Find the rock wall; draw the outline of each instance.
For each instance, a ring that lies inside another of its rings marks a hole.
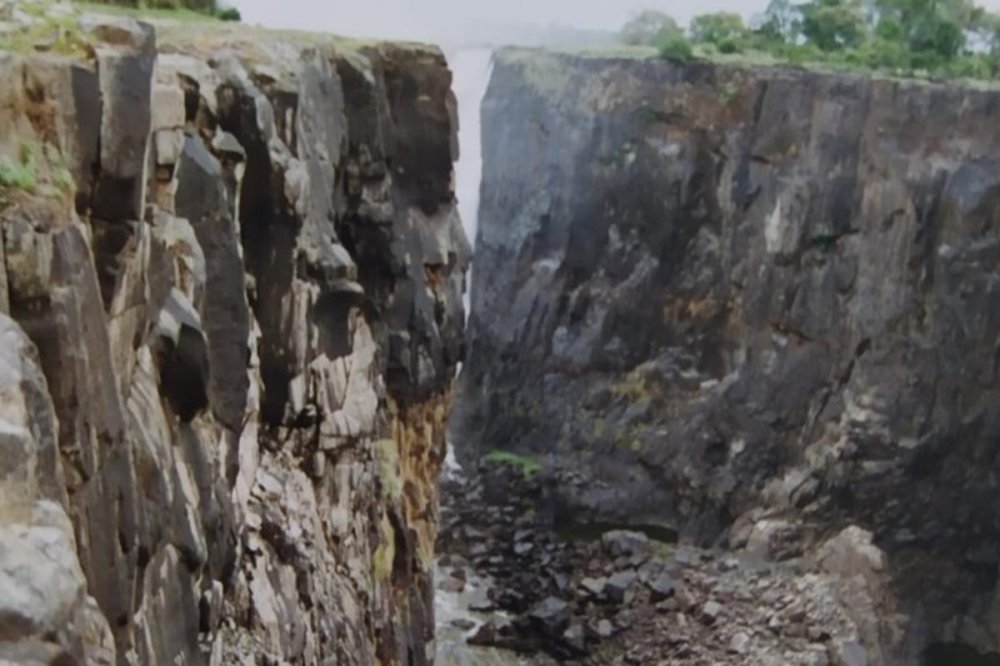
[[[888,557],[886,571],[906,629],[880,663],[914,663],[925,644],[961,642],[985,651],[1000,651],[1000,511],[996,472],[1000,447],[1000,137],[996,127],[1000,91],[763,67],[594,58],[509,50],[499,55],[483,109],[485,167],[473,277],[468,356],[461,377],[453,435],[466,459],[496,448],[542,457],[558,488],[555,509],[584,520],[667,526],[693,542],[744,547],[774,558],[795,557],[853,523],[870,530]]]
[[[415,45],[346,43],[329,38],[189,23],[153,27],[128,19],[71,16],[80,54],[0,52],[0,229],[0,444],[0,659],[19,663],[194,664],[206,663],[425,664],[433,658],[431,564],[436,527],[436,478],[444,453],[444,430],[454,369],[462,351],[464,273],[469,253],[453,197],[452,166],[457,151],[450,71],[438,50]]]

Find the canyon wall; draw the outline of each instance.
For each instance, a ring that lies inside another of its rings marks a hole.
[[[67,16],[60,18],[60,42],[0,52],[0,337],[0,659],[18,663],[171,664],[231,663],[426,664],[432,657],[432,561],[437,519],[437,475],[445,453],[444,430],[453,374],[462,351],[464,273],[469,251],[454,202],[452,166],[458,152],[451,75],[440,51],[420,45],[359,43],[203,23],[146,24],[125,18]],[[14,21],[49,21],[15,10]]]
[[[499,54],[483,108],[483,178],[467,354],[461,378],[452,436],[466,461],[498,448],[536,457],[553,480],[549,509],[569,519],[658,526],[697,543],[748,549],[774,559],[797,557],[851,524],[868,529],[888,556],[886,585],[903,630],[880,663],[913,663],[926,644],[962,642],[984,651],[1000,651],[1000,495],[996,473],[1000,434],[1000,91],[769,67],[604,58],[510,50]]]

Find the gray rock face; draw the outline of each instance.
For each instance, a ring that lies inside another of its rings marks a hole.
[[[995,469],[1000,438],[1000,280],[1000,225],[993,211],[1000,199],[1000,136],[994,128],[1000,95],[992,91],[765,68],[581,58],[511,51],[500,55],[483,109],[484,172],[469,338],[453,437],[468,458],[496,447],[547,456],[565,506],[592,519],[679,528],[683,538],[742,546],[760,523],[783,528],[758,537],[774,556],[793,556],[853,523],[872,533],[903,610],[914,610],[912,651],[926,640],[950,640],[968,620],[981,650],[999,649],[989,611],[1000,558]]]
[[[54,409],[34,346],[16,323],[0,313],[0,495],[0,637],[0,659],[14,663],[49,663],[63,658],[86,664],[114,664],[114,642],[106,619],[86,591],[87,581],[82,572],[72,525],[64,507],[66,500],[62,465],[56,447]]]
[[[38,146],[38,187],[32,192],[3,189],[0,208],[0,659],[21,663],[150,664],[250,663],[427,664],[432,629],[430,572],[436,529],[437,486],[452,377],[462,349],[462,295],[468,250],[452,195],[453,138],[451,76],[440,52],[426,47],[377,44],[361,47],[311,35],[292,45],[279,36],[255,31],[251,48],[243,35],[202,26],[159,30],[127,19],[83,20],[96,60],[2,54],[0,156],[16,158],[21,145]],[[73,176],[75,188],[58,184],[63,169]]]

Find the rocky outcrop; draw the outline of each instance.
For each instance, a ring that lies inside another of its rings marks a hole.
[[[0,658],[22,663],[195,664],[250,663],[425,664],[433,631],[430,575],[436,528],[436,477],[444,452],[444,425],[453,373],[462,349],[462,293],[468,252],[451,191],[456,129],[449,71],[438,50],[415,45],[345,43],[315,35],[289,36],[199,23],[151,26],[125,18],[73,17],[80,54],[0,52],[0,154],[3,158],[0,317],[0,476]]]
[[[483,109],[484,171],[467,356],[453,437],[467,460],[495,448],[541,457],[558,484],[560,509],[583,519],[667,527],[696,543],[744,547],[776,559],[800,556],[853,524],[872,532],[900,608],[901,636],[867,648],[885,663],[913,663],[927,643],[963,643],[984,651],[1000,651],[996,606],[1000,529],[995,469],[1000,448],[1000,217],[1000,136],[994,128],[1000,93],[984,89],[765,67],[593,58],[510,50],[499,55]],[[834,547],[830,562],[864,562],[865,554],[845,556]]]

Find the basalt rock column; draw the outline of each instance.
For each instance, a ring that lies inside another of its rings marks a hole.
[[[3,155],[12,162],[31,152],[35,187],[3,187],[3,310],[11,315],[4,350],[2,416],[20,453],[1,486],[18,510],[3,513],[2,529],[20,530],[22,547],[0,552],[0,568],[17,584],[63,605],[16,609],[32,621],[2,611],[0,656],[69,654],[86,663],[245,663],[256,660],[308,664],[428,664],[432,622],[430,571],[436,527],[436,478],[444,452],[444,424],[462,339],[464,271],[469,254],[452,193],[455,125],[450,73],[440,51],[419,45],[357,44],[317,35],[284,36],[250,28],[195,24],[150,26],[126,19],[87,17],[79,28],[92,48],[79,56],[3,54]],[[59,568],[45,581],[18,565],[35,548],[48,548]]]

